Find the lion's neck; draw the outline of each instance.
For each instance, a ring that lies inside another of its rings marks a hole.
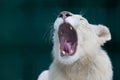
[[[65,65],[61,63],[57,63],[58,66],[61,72],[66,74],[66,77],[67,75],[70,79],[71,80],[72,80],[72,77],[77,78],[73,80],[85,80],[85,78],[88,74],[89,70],[91,70],[91,68],[93,65],[94,61],[93,57],[89,56],[84,57],[86,58],[82,58],[73,63],[74,64],[69,65]],[[80,78],[79,75],[80,77],[81,75],[81,79],[77,79]]]

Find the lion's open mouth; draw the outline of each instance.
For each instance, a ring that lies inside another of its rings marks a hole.
[[[61,52],[61,56],[70,56],[74,55],[76,50],[77,44],[77,34],[75,29],[68,23],[64,23],[60,25],[58,33],[59,37],[60,47]]]

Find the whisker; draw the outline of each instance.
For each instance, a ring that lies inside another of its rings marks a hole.
[[[56,12],[52,14],[56,17],[57,17],[61,11],[64,11],[62,9],[57,7],[55,11]]]
[[[48,44],[49,42],[49,45],[52,41],[53,34],[54,28],[53,30],[53,25],[49,26],[51,27],[49,34]]]
[[[53,24],[55,23],[52,23],[48,24],[48,26],[46,30],[44,31],[47,31],[43,34],[43,38],[42,38],[45,43],[51,44],[52,43],[53,31],[54,33]],[[56,18],[60,12],[61,10],[57,8],[55,12],[54,14],[53,12],[53,16]]]
[[[78,13],[83,16],[86,14],[87,10],[83,9]]]
[[[52,33],[53,29],[53,25],[52,23],[50,27],[50,23],[49,25],[46,30],[46,31],[43,36],[43,40],[45,43],[49,43],[50,45],[52,37],[53,35],[52,36],[53,32]]]

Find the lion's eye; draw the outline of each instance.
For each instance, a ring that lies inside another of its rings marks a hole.
[[[80,20],[83,20],[83,18],[80,18]]]

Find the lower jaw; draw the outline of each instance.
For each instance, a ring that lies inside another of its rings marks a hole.
[[[75,54],[65,54],[65,55],[62,53],[60,53],[61,57],[70,57],[74,55]]]
[[[62,64],[60,65],[70,66],[74,64],[78,59],[78,58],[74,56],[76,56],[76,54],[72,56],[62,56],[64,57],[60,56],[59,55],[58,63]],[[77,56],[79,57],[79,55]]]
[[[70,57],[74,55],[75,55],[76,49],[76,48],[75,46],[75,50],[74,50],[70,53],[65,52],[65,51],[60,48],[60,54],[62,57],[67,56],[65,57]],[[70,52],[70,51],[69,50],[69,52]]]

